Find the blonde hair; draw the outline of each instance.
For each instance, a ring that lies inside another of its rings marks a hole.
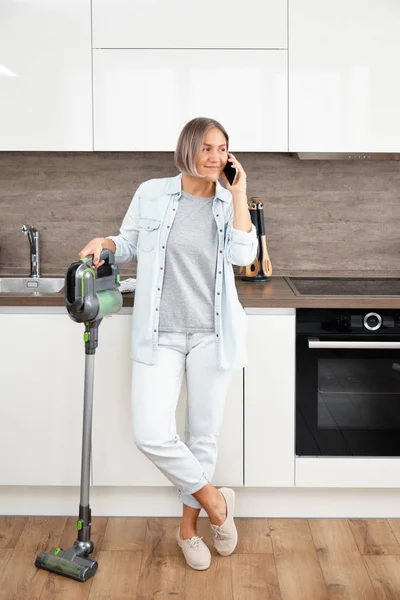
[[[183,128],[179,136],[176,149],[174,155],[174,163],[178,170],[185,174],[198,177],[205,177],[197,172],[196,167],[196,157],[203,144],[205,135],[208,130],[215,127],[222,132],[226,139],[227,149],[229,145],[229,137],[224,127],[217,121],[213,119],[204,117],[197,117],[188,122]]]

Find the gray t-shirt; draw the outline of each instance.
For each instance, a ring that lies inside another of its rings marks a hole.
[[[194,196],[182,191],[178,209],[169,235],[166,250],[164,279],[160,301],[159,332],[166,331],[181,332],[210,331],[214,330],[214,310],[215,272],[217,263],[218,237],[217,225],[212,212],[212,208],[214,197],[208,198]]]

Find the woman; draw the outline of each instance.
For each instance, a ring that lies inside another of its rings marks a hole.
[[[226,395],[234,370],[247,364],[245,338],[247,327],[247,316],[238,300],[232,265],[249,265],[257,254],[258,238],[248,210],[246,192],[246,173],[234,155],[228,152],[229,137],[222,125],[213,119],[199,117],[188,122],[180,133],[174,159],[180,174],[174,177],[154,179],[141,183],[122,222],[119,235],[92,239],[79,254],[79,258],[92,253],[95,269],[104,264],[99,259],[102,248],[112,249],[117,263],[137,259],[137,270],[132,331],[132,417],[135,444],[178,489],[178,496],[183,504],[183,518],[175,537],[189,565],[196,570],[208,569],[212,554],[197,533],[197,519],[202,506],[208,515],[214,535],[214,546],[221,555],[229,556],[237,545],[237,533],[233,518],[235,495],[232,489],[225,487],[218,489],[211,484],[217,457],[217,438],[221,426]],[[188,389],[185,444],[176,433],[175,412],[185,371]],[[223,171],[228,159],[239,172],[231,186]],[[224,181],[226,189],[218,183],[219,177]]]

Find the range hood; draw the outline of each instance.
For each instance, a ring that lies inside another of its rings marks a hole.
[[[293,153],[301,160],[400,160],[400,153],[347,153],[341,152],[335,153],[313,152],[306,152],[304,153]]]

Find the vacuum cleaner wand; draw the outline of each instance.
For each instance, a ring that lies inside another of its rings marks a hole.
[[[98,568],[98,562],[88,557],[95,549],[91,539],[91,511],[89,503],[91,446],[94,367],[95,352],[98,344],[98,328],[102,318],[117,313],[123,305],[122,295],[119,289],[120,277],[113,252],[105,248],[100,255],[100,261],[105,261],[97,271],[97,277],[93,265],[93,256],[85,257],[69,266],[65,275],[65,303],[69,316],[76,322],[85,324],[84,340],[85,344],[85,372],[81,480],[79,515],[77,523],[78,536],[71,548],[64,550],[59,547],[53,548],[48,552],[40,552],[35,561],[36,567],[83,582],[94,576]]]

